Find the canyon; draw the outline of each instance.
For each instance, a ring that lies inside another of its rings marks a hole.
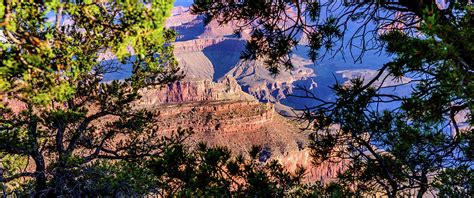
[[[316,166],[312,164],[312,160],[309,149],[305,148],[307,137],[307,132],[302,131],[298,123],[282,116],[275,109],[275,104],[268,102],[264,104],[242,90],[236,80],[230,76],[226,76],[217,82],[209,80],[184,80],[164,86],[141,90],[142,99],[136,103],[137,108],[145,108],[153,111],[156,115],[155,124],[162,135],[169,135],[180,129],[192,129],[194,133],[186,142],[191,148],[201,142],[214,146],[226,146],[235,154],[247,154],[252,146],[261,146],[263,149],[260,154],[259,160],[263,163],[274,159],[279,161],[290,171],[295,171],[299,166],[307,168],[306,181],[313,181],[317,180],[328,181],[332,180],[340,170],[341,164],[325,163]]]
[[[226,146],[235,154],[246,154],[252,146],[257,145],[263,148],[259,159],[262,163],[275,159],[282,163],[287,170],[294,171],[300,166],[307,169],[306,181],[329,181],[335,178],[343,165],[339,163],[326,163],[315,165],[306,146],[308,132],[303,130],[301,124],[282,115],[295,115],[291,107],[281,103],[287,96],[292,94],[297,83],[301,81],[308,81],[310,90],[318,87],[317,83],[312,79],[315,75],[314,69],[310,67],[313,63],[309,60],[299,55],[292,55],[292,61],[295,67],[290,70],[283,70],[277,75],[272,75],[261,60],[249,61],[240,59],[240,54],[245,48],[245,44],[249,36],[249,30],[242,30],[237,36],[234,31],[236,24],[227,24],[223,25],[212,22],[205,27],[202,16],[192,15],[187,7],[177,7],[173,9],[172,15],[168,21],[167,26],[176,30],[179,36],[174,44],[174,53],[180,68],[186,76],[182,80],[168,85],[141,90],[142,99],[136,104],[137,108],[147,108],[155,112],[157,129],[164,135],[169,134],[179,129],[192,129],[194,133],[188,140],[188,145],[192,147],[201,142],[216,146]]]

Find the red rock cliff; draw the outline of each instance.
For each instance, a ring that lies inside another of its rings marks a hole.
[[[136,105],[143,107],[155,106],[165,104],[169,104],[204,101],[212,101],[235,100],[253,101],[256,99],[242,91],[237,82],[231,77],[227,77],[216,83],[208,79],[202,80],[179,81],[168,85],[141,90],[142,97],[141,101]]]

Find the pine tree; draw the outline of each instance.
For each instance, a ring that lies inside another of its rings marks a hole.
[[[314,131],[310,137],[313,156],[316,162],[342,160],[350,162],[339,178],[337,186],[359,195],[385,195],[391,197],[412,195],[423,196],[433,189],[441,195],[467,196],[472,192],[473,180],[467,179],[472,173],[474,136],[472,125],[474,79],[473,70],[473,41],[474,8],[470,1],[445,1],[444,5],[438,1],[273,1],[195,1],[192,11],[206,16],[208,22],[214,20],[223,23],[234,21],[243,25],[239,30],[250,28],[252,33],[242,57],[249,59],[264,59],[271,72],[277,73],[281,65],[291,69],[291,55],[297,45],[306,45],[309,49],[308,55],[315,61],[331,53],[343,53],[347,47],[352,51],[343,57],[352,57],[354,61],[361,61],[364,54],[374,50],[382,50],[395,57],[392,61],[380,64],[380,69],[373,79],[354,79],[348,84],[335,84],[332,89],[337,96],[335,100],[325,101],[305,90],[309,94],[302,96],[315,99],[319,105],[304,109],[300,119],[307,120]],[[407,95],[392,94],[378,82],[402,78],[407,77],[413,79],[408,83],[399,83],[389,88],[411,86],[411,93]],[[397,104],[395,108],[380,108],[384,104]],[[355,26],[355,30],[348,29],[350,25]]]
[[[39,196],[48,196],[94,194],[98,193],[106,195],[123,189],[99,189],[90,182],[80,182],[92,170],[97,170],[97,166],[90,167],[91,163],[114,166],[118,163],[153,155],[168,145],[181,142],[186,135],[182,132],[170,139],[161,139],[151,125],[152,114],[146,110],[133,108],[133,102],[140,98],[138,90],[143,87],[170,82],[180,77],[172,52],[175,33],[164,26],[173,4],[173,0],[157,0],[146,3],[139,1],[116,2],[104,1],[81,1],[77,2],[49,1],[25,1],[5,0],[0,5],[0,94],[2,98],[0,110],[0,150],[3,158],[14,156],[29,164],[27,168],[23,167],[3,169],[0,182],[22,181],[26,184],[24,193]],[[120,70],[123,65],[132,65],[132,76],[120,81],[104,82],[104,76],[111,72]],[[104,169],[103,174],[118,174],[115,169]],[[112,54],[114,58],[109,60],[107,54]],[[33,189],[28,189],[28,182],[32,185]]]

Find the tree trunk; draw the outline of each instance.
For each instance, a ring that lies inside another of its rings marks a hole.
[[[45,164],[44,159],[42,155],[39,151],[36,151],[35,154],[32,155],[33,160],[34,159],[36,167],[36,174],[35,178],[36,180],[35,193],[35,197],[40,197],[46,193],[47,187],[47,181],[45,173]]]
[[[422,173],[420,184],[420,188],[417,194],[417,198],[422,198],[425,193],[427,192],[428,188],[428,180],[425,173]]]

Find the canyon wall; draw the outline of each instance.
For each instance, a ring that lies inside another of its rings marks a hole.
[[[291,70],[285,70],[283,67],[279,74],[275,76],[270,73],[262,61],[247,61],[239,59],[240,52],[243,50],[243,41],[236,39],[220,38],[197,39],[188,41],[175,42],[175,54],[181,68],[186,74],[186,79],[211,79],[215,81],[229,76],[235,79],[245,92],[253,96],[260,101],[278,103],[288,95],[293,93],[293,89],[298,81],[303,81],[308,79],[315,75],[314,70],[305,66],[313,64],[304,58],[294,55],[292,61],[295,67]],[[316,83],[313,81],[311,87],[317,87]]]
[[[174,45],[174,51],[175,55],[178,55],[187,53],[198,52],[203,50],[208,47],[215,45],[225,40],[223,39],[225,38],[206,38],[202,39],[192,39],[194,40],[175,42]]]
[[[262,103],[256,100],[251,96],[243,92],[233,77],[227,76],[217,83],[207,80],[199,80],[178,82],[156,89],[142,90],[143,99],[137,105],[141,108],[152,108],[156,115],[155,126],[162,134],[168,135],[179,129],[192,129],[194,133],[190,138],[187,143],[192,147],[201,142],[216,146],[226,146],[235,154],[246,154],[253,145],[261,145],[266,153],[259,158],[263,162],[272,159],[277,159],[290,171],[295,171],[299,165],[307,169],[306,181],[314,181],[318,180],[329,181],[336,176],[342,164],[324,163],[314,167],[308,149],[303,148],[307,139],[307,134],[301,131],[297,124],[290,120],[279,115],[275,110],[275,106],[271,103]]]
[[[206,101],[223,101],[228,100],[243,101],[256,101],[253,97],[242,91],[236,80],[231,77],[227,77],[217,82],[212,82],[210,79],[198,80],[180,81],[162,86],[158,86],[141,90],[140,93],[142,97],[140,101],[138,101],[137,106],[141,108],[166,104],[184,103]]]
[[[143,108],[152,109],[156,114],[156,127],[165,134],[169,134],[179,128],[192,128],[194,132],[191,142],[206,142],[212,145],[218,145],[227,146],[237,153],[243,153],[253,145],[261,145],[275,150],[278,156],[290,151],[298,150],[297,141],[303,142],[305,138],[299,131],[298,127],[275,112],[274,104],[268,103],[260,103],[251,96],[241,90],[234,78],[226,76],[217,83],[207,79],[203,80],[183,81],[170,84],[166,86],[141,90],[142,99],[136,104],[137,108]]]

